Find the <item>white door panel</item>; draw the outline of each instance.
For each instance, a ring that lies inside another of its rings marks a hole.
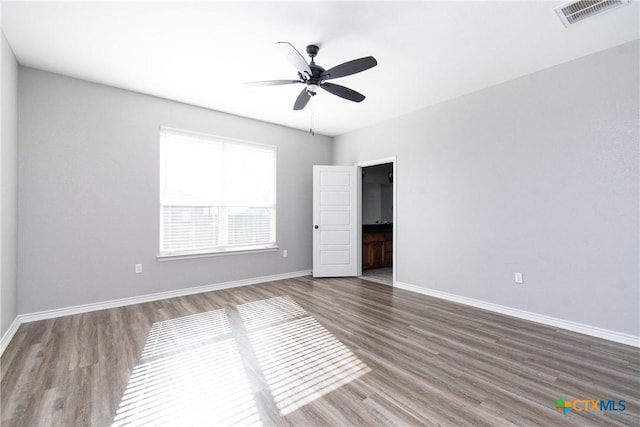
[[[320,195],[320,201],[323,206],[349,206],[349,199],[350,195],[349,192],[337,192],[323,191]]]
[[[325,250],[320,253],[320,260],[322,264],[327,265],[349,265],[351,260],[350,254],[348,250]]]
[[[358,207],[357,192],[357,166],[314,166],[313,173],[313,220],[314,224],[313,237],[313,277],[333,277],[356,276],[358,271],[357,266],[357,249],[358,245],[357,224]]]
[[[323,212],[320,212],[319,216],[320,220],[320,224],[327,226],[327,225],[344,226],[350,226],[350,214],[348,211],[344,212],[327,211]]]
[[[351,233],[348,231],[323,231],[319,233],[320,237],[320,245],[349,245],[350,241],[350,237]]]
[[[350,172],[341,172],[337,171],[321,170],[320,172],[319,181],[320,185],[324,187],[336,186],[340,186],[344,187],[349,185],[351,179]]]

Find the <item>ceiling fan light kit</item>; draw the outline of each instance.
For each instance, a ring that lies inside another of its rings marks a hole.
[[[355,102],[360,102],[365,99],[364,95],[352,89],[337,84],[326,82],[329,80],[347,76],[364,71],[377,65],[376,59],[371,56],[361,58],[346,62],[326,70],[322,67],[316,64],[314,59],[319,51],[319,46],[311,44],[306,47],[306,51],[311,60],[308,64],[304,58],[289,42],[278,42],[276,45],[285,58],[298,70],[298,80],[276,80],[249,82],[244,84],[249,87],[279,85],[301,83],[306,86],[300,93],[294,103],[294,110],[303,110],[312,96],[316,95],[318,89],[321,88],[334,95]]]

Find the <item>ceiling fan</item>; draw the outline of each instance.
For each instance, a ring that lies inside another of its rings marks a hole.
[[[310,64],[289,42],[279,42],[275,44],[283,55],[298,70],[298,80],[275,80],[248,82],[244,86],[265,86],[301,83],[306,86],[298,96],[294,104],[294,110],[302,110],[307,104],[312,96],[316,95],[317,89],[321,88],[339,97],[356,102],[360,102],[365,99],[364,95],[352,89],[326,81],[358,73],[378,65],[376,59],[371,56],[361,58],[346,62],[326,70],[322,67],[316,64],[314,60],[319,50],[318,45],[308,45],[305,50],[311,59]]]

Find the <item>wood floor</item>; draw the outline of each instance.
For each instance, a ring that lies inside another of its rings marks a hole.
[[[527,426],[640,425],[640,351],[635,348],[519,320],[358,279],[315,279],[304,277],[23,324],[1,357],[1,426],[244,425],[352,425]],[[566,402],[581,400],[604,400],[608,410],[591,410],[591,403],[573,402],[577,406],[566,414],[555,408],[560,397]]]

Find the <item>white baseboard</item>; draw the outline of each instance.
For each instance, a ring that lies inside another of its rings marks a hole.
[[[310,270],[300,271],[273,275],[207,285],[151,294],[82,305],[75,306],[19,315],[19,323],[25,323],[94,311],[125,306],[147,302],[195,294],[250,285],[267,282],[288,279],[312,274]]]
[[[5,334],[4,334],[0,340],[0,357],[18,330],[21,323],[20,317],[17,316],[9,327]]]
[[[396,281],[395,286],[398,288],[446,300],[467,305],[510,316],[580,333],[640,348],[640,337],[569,321],[513,308],[444,292],[421,287],[403,282]]]
[[[58,309],[18,315],[0,341],[0,356],[2,354],[22,323],[48,319],[70,315],[148,302],[206,292],[250,285],[310,275],[310,270],[299,271],[207,285],[134,297],[113,300]],[[395,287],[406,290],[511,316],[580,333],[640,348],[640,337],[547,316],[447,293],[396,281]]]

